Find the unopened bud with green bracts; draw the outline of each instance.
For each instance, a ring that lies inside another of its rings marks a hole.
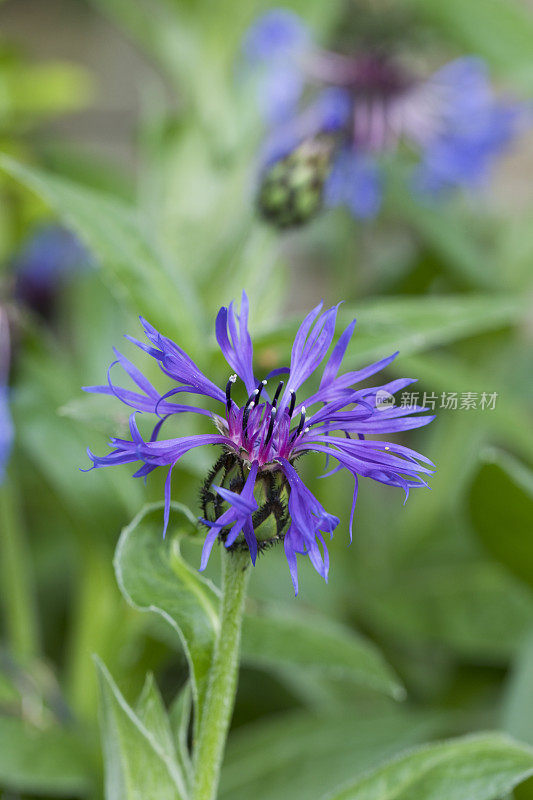
[[[254,491],[254,496],[258,507],[252,516],[253,526],[259,553],[283,539],[289,522],[288,508],[289,486],[284,474],[280,469],[273,469],[267,465],[257,473]],[[228,508],[228,504],[219,493],[215,491],[214,485],[241,495],[248,473],[241,458],[230,452],[224,452],[209,472],[201,489],[201,504],[204,517],[208,522],[216,522]],[[242,534],[229,549],[247,549],[247,544]],[[220,531],[219,537],[222,541],[226,540],[229,528]]]
[[[334,138],[327,136],[318,136],[311,139],[307,139],[286,156],[277,161],[263,173],[257,200],[258,208],[261,215],[272,224],[280,228],[287,228],[305,224],[322,209],[325,182],[330,170],[335,144]]]

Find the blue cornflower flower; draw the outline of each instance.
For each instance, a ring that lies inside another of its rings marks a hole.
[[[245,39],[245,53],[250,53],[250,42],[268,41],[268,46],[259,47],[260,57],[253,54],[248,59],[253,70],[261,65],[258,96],[270,130],[261,156],[262,172],[258,206],[265,217],[283,227],[304,222],[323,206],[345,205],[355,218],[373,218],[380,209],[383,191],[381,157],[404,141],[416,159],[411,185],[418,192],[434,194],[453,187],[475,187],[484,180],[495,158],[502,152],[528,119],[524,106],[498,100],[493,93],[483,60],[473,57],[458,58],[427,78],[418,78],[380,48],[362,50],[352,57],[318,49],[297,15],[277,9],[264,14],[251,27]],[[286,86],[291,86],[289,102]]]
[[[351,536],[360,475],[404,490],[407,497],[412,487],[427,486],[424,476],[432,472],[430,460],[406,447],[381,440],[367,440],[367,434],[384,434],[417,428],[429,423],[434,417],[420,414],[428,409],[420,407],[403,408],[380,402],[412,383],[410,379],[394,380],[381,386],[357,389],[354,385],[372,376],[392,362],[397,353],[362,369],[337,375],[354,329],[355,320],[348,325],[329,354],[318,388],[303,403],[296,395],[325,358],[334,336],[338,306],[323,311],[320,303],[305,317],[294,339],[289,368],[276,369],[260,381],[253,370],[253,345],[248,329],[249,302],[243,291],[240,313],[231,305],[221,308],[216,319],[216,339],[233,373],[223,390],[210,380],[179,346],[140,318],[148,343],[125,337],[158,362],[163,373],[178,384],[162,395],[127,358],[115,350],[116,359],[110,367],[119,364],[136,385],[135,391],[114,385],[109,372],[107,385],[84,387],[86,391],[115,396],[136,411],[130,417],[131,439],[111,438],[112,452],[100,457],[87,450],[95,468],[140,461],[135,477],[144,477],[158,467],[169,467],[165,487],[164,532],[169,520],[172,469],[184,454],[202,445],[219,445],[223,451],[201,490],[204,516],[201,520],[209,529],[202,553],[201,570],[206,566],[215,539],[220,538],[227,548],[248,547],[253,564],[258,551],[282,538],[292,579],[297,592],[297,554],[307,554],[318,573],[327,579],[329,563],[325,535],[331,536],[340,519],[326,511],[302,480],[295,467],[297,458],[309,452],[323,453],[338,464],[328,475],[346,468],[355,480],[349,528]],[[171,416],[189,412],[212,418],[216,431],[209,433],[159,440],[160,428]],[[158,418],[149,440],[144,440],[137,426],[136,412],[149,412]],[[239,377],[249,397],[241,406],[234,401],[234,385]],[[173,401],[181,393],[196,395],[196,405],[184,405]],[[266,390],[267,379],[284,374],[270,398]],[[212,411],[204,406],[209,399],[221,405],[219,411]],[[269,530],[267,523],[272,516],[274,528]],[[222,485],[213,483],[217,474]]]
[[[8,381],[10,354],[10,345],[9,328],[7,318],[7,314],[4,309],[0,308],[0,485],[3,481],[5,476],[5,471],[13,443],[14,430],[9,405],[9,394]]]

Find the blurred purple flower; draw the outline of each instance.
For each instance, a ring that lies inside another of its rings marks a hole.
[[[261,95],[265,99],[264,109],[269,122],[274,123],[282,122],[295,112],[304,84],[304,77],[299,65],[300,56],[309,48],[309,34],[305,25],[298,15],[288,10],[277,9],[264,16],[263,24],[251,26],[243,42],[243,49],[246,60],[256,69]]]
[[[14,434],[14,430],[9,405],[9,389],[8,385],[10,354],[10,344],[9,329],[6,311],[0,307],[0,485],[3,481],[5,476],[5,472],[11,451]]]
[[[118,387],[108,374],[107,385],[84,387],[86,391],[113,395],[136,411],[153,413],[159,418],[148,441],[138,430],[135,412],[130,417],[131,439],[111,438],[111,453],[100,457],[87,450],[95,468],[140,461],[135,477],[144,477],[158,467],[169,467],[165,487],[164,531],[169,519],[172,469],[186,452],[203,445],[219,445],[242,477],[229,487],[209,485],[219,497],[220,512],[214,520],[201,520],[210,528],[203,549],[201,568],[205,568],[214,542],[226,530],[225,547],[247,546],[254,564],[259,545],[254,531],[261,512],[254,491],[261,481],[278,481],[288,496],[288,528],[282,537],[294,587],[297,592],[297,554],[307,554],[318,573],[327,579],[328,555],[324,535],[332,535],[340,520],[326,511],[303,482],[294,465],[298,457],[309,452],[320,452],[339,463],[329,474],[345,469],[352,474],[355,483],[350,520],[350,537],[360,475],[403,489],[407,497],[411,488],[428,485],[423,476],[432,472],[429,460],[406,447],[381,440],[367,440],[367,434],[384,434],[417,428],[429,423],[434,417],[418,414],[428,409],[382,406],[379,398],[390,396],[413,382],[407,378],[368,388],[354,388],[356,384],[370,377],[391,363],[397,353],[365,368],[337,376],[356,323],[351,322],[333,347],[325,366],[318,389],[303,402],[296,395],[324,359],[333,341],[338,306],[323,311],[320,303],[305,318],[295,336],[289,368],[277,369],[258,382],[253,369],[253,347],[248,328],[248,299],[243,292],[239,314],[232,303],[220,309],[216,322],[216,339],[233,373],[223,390],[212,383],[180,347],[141,319],[148,344],[126,337],[158,362],[163,373],[178,384],[162,395],[127,358],[115,350],[116,360],[136,386],[135,390]],[[162,425],[171,415],[189,412],[209,417],[214,423],[217,432],[158,440]],[[237,377],[243,382],[248,398],[241,406],[232,397]],[[286,373],[270,398],[265,387],[267,379]],[[196,395],[196,405],[181,405],[172,399],[183,393]],[[222,406],[219,413],[206,409],[204,399],[214,400]]]
[[[58,292],[65,281],[91,266],[91,257],[78,238],[70,231],[57,225],[47,225],[37,230],[24,243],[13,264],[15,275],[15,294],[18,300],[47,318],[53,310],[53,304]]]
[[[381,205],[382,191],[379,157],[403,141],[417,153],[418,162],[414,169],[412,184],[416,191],[435,194],[447,188],[476,186],[485,179],[492,164],[522,127],[528,116],[518,104],[500,101],[494,96],[483,60],[472,57],[459,58],[440,69],[428,78],[419,78],[403,68],[397,61],[377,50],[359,53],[352,57],[321,50],[313,44],[311,35],[294,14],[277,9],[264,14],[251,27],[245,39],[245,50],[252,68],[257,68],[258,58],[251,54],[250,42],[269,42],[260,48],[261,77],[258,84],[258,98],[270,129],[262,159],[264,171],[270,169],[274,162],[287,156],[306,140],[326,134],[334,137],[329,175],[324,186],[325,205],[346,205],[356,218],[368,218],[376,215]],[[291,85],[291,102],[287,104],[284,92]],[[284,54],[280,60],[278,46]]]

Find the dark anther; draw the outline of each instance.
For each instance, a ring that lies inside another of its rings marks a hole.
[[[228,415],[231,409],[231,389],[236,380],[236,375],[231,375],[227,383],[225,391],[226,397],[226,406]]]
[[[272,401],[272,408],[276,408],[278,400],[282,390],[284,383],[283,381],[280,381],[276,390],[274,397]]]
[[[246,403],[244,408],[243,417],[242,428],[244,433],[246,433],[249,415],[252,404],[258,394],[259,390],[255,389],[248,399]]]
[[[267,446],[271,438],[273,433],[274,425],[275,420],[277,411],[275,407],[272,407],[269,425],[266,437],[264,442],[264,446]]]
[[[296,402],[296,393],[292,390],[290,394],[291,395],[290,406],[289,404],[288,413],[290,418],[292,418]]]
[[[306,418],[306,411],[305,407],[302,407],[302,410],[300,419],[296,433],[295,438],[298,438],[302,432],[303,429],[305,424]]]
[[[262,391],[267,382],[266,380],[261,380],[263,381],[259,382],[257,387],[254,391],[253,405],[255,406],[257,405]]]
[[[244,407],[242,427],[244,433],[246,434],[249,415],[252,407],[255,407],[257,404],[261,393],[263,389],[266,384],[266,380],[262,380],[264,381],[259,382],[258,386],[251,394],[248,398]]]

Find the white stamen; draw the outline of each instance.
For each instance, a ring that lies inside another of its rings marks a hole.
[[[232,383],[235,383],[237,379],[237,374],[234,374],[229,377],[229,381]]]

